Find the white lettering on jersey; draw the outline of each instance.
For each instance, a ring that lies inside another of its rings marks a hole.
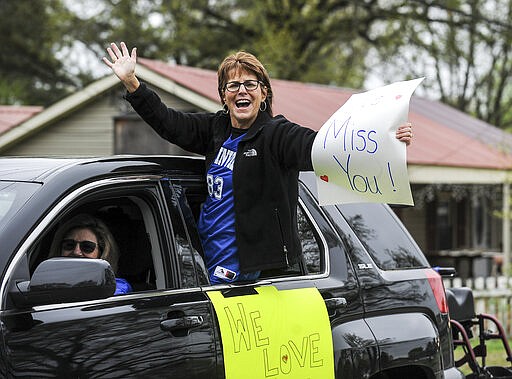
[[[236,152],[230,150],[223,147],[221,147],[214,161],[215,164],[225,167],[232,171],[233,169],[234,161],[236,154]]]
[[[209,195],[214,198],[218,200],[222,199],[222,193],[224,181],[222,177],[219,176],[215,177],[213,175],[209,174],[207,176],[207,186]]]

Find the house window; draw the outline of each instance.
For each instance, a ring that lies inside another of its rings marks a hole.
[[[450,203],[448,200],[440,200],[437,204],[435,217],[437,218],[435,223],[437,227],[436,230],[436,250],[441,250],[450,249],[453,247],[452,238],[452,226],[453,224]]]
[[[490,244],[489,241],[489,220],[488,215],[491,211],[489,210],[488,199],[483,196],[479,196],[475,193],[473,193],[472,200],[472,219],[471,228],[472,246],[475,248],[488,248]]]

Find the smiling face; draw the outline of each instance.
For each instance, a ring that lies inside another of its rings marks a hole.
[[[223,99],[229,110],[232,126],[241,129],[248,129],[254,122],[258,115],[260,104],[265,101],[267,93],[266,87],[260,83],[256,89],[252,91],[248,91],[242,84],[236,92],[230,92],[224,89],[223,95]],[[257,76],[253,73],[248,72],[244,70],[234,70],[229,73],[227,82],[244,82],[250,80],[258,81]]]

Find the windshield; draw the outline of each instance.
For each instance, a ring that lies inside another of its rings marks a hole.
[[[41,185],[37,183],[17,182],[0,181],[0,229],[2,229],[8,222],[23,206]]]

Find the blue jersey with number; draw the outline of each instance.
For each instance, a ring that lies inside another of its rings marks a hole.
[[[243,135],[236,138],[229,137],[224,143],[207,173],[208,196],[203,206],[198,225],[200,237],[202,242],[211,283],[230,282],[236,280],[240,273],[235,239],[233,182],[232,181],[232,172],[238,144]]]

